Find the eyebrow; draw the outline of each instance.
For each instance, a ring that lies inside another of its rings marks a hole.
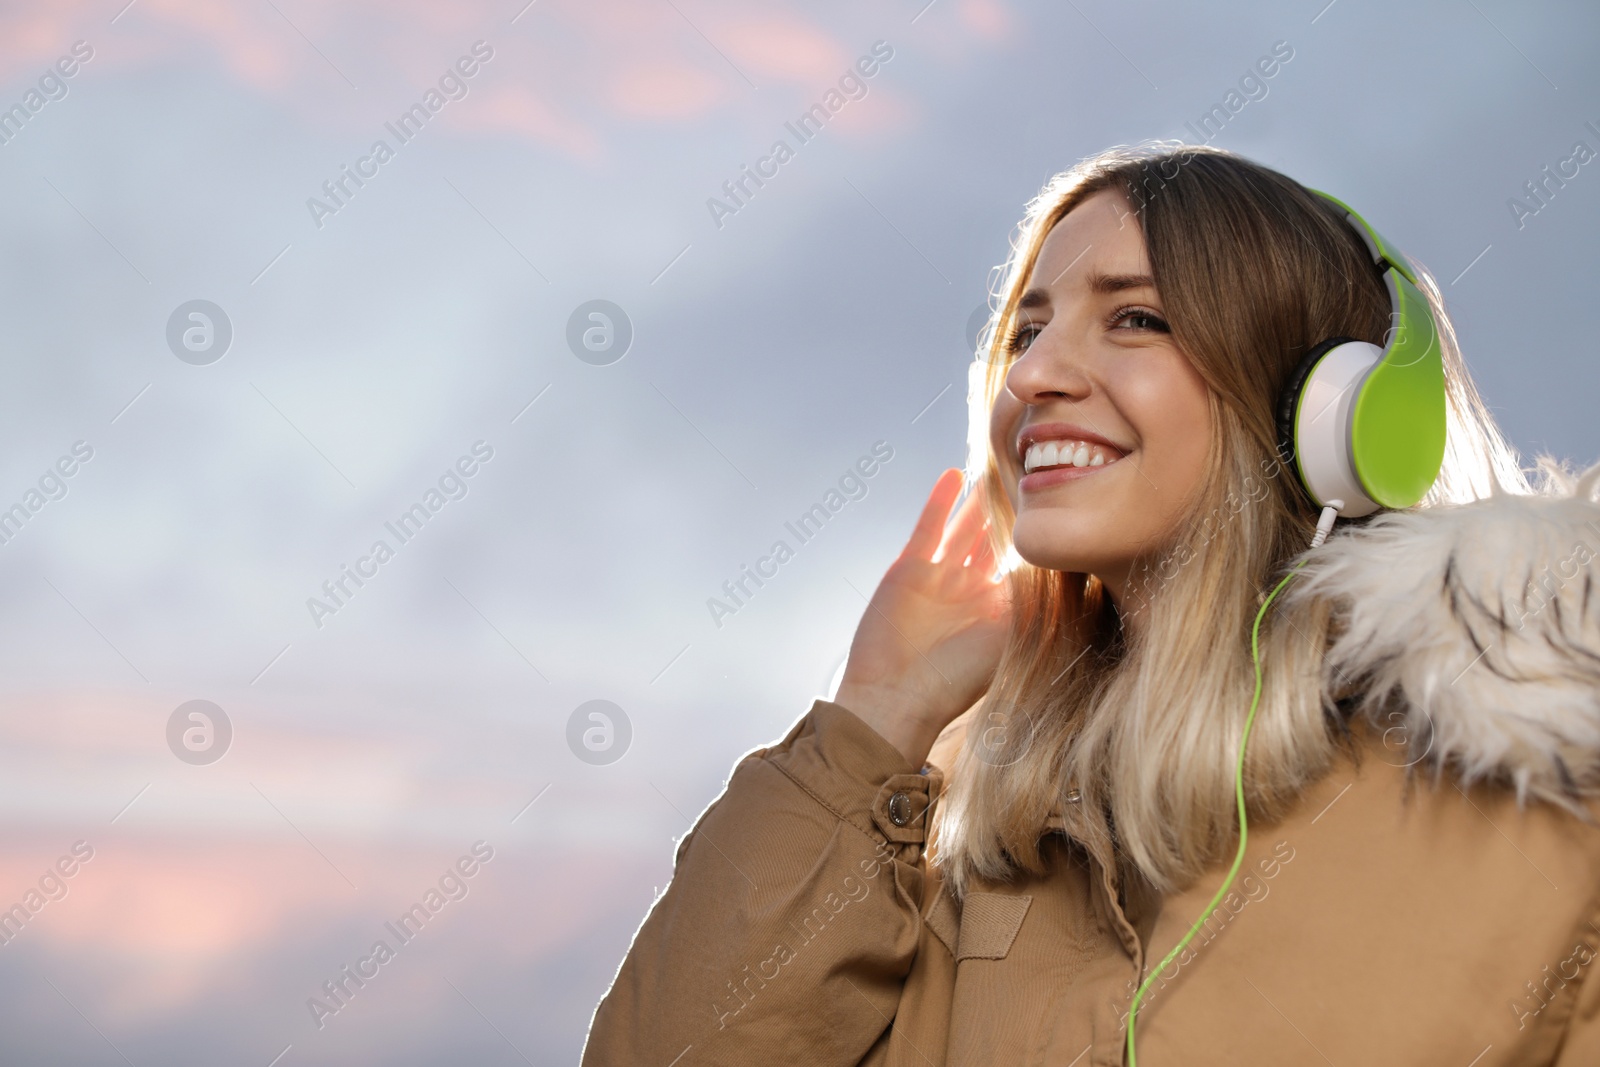
[[[1154,280],[1150,275],[1140,274],[1107,274],[1097,271],[1091,271],[1087,278],[1087,283],[1091,292],[1099,294],[1109,294],[1130,289],[1145,288],[1155,288]],[[1019,309],[1029,309],[1050,304],[1050,298],[1047,290],[1040,288],[1033,288],[1026,291],[1019,299]]]

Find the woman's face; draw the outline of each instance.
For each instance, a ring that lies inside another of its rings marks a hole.
[[[1044,241],[1019,308],[1014,345],[1005,384],[991,411],[991,441],[1016,517],[1012,540],[1025,561],[1045,569],[1096,574],[1118,599],[1136,562],[1154,557],[1172,542],[1182,517],[1206,470],[1212,433],[1207,385],[1171,337],[1151,274],[1140,226],[1121,193],[1110,188],[1091,195],[1055,225]]]

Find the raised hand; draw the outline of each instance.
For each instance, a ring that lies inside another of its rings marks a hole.
[[[905,549],[889,568],[872,597],[855,634],[835,701],[863,719],[920,768],[940,731],[981,697],[993,678],[1008,627],[1010,607],[1007,583],[999,578],[982,502],[982,483],[966,498],[947,532],[944,526],[964,481],[960,469],[949,468],[939,476]]]

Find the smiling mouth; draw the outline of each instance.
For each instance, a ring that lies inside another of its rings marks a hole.
[[[1111,464],[1122,458],[1122,454],[1116,450],[1096,443],[1067,439],[1036,442],[1028,446],[1023,459],[1023,475],[1052,469],[1098,467]]]

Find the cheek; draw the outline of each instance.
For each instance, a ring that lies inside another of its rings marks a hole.
[[[1193,487],[1205,470],[1212,433],[1209,394],[1204,381],[1184,357],[1175,352],[1163,354],[1154,366],[1129,366],[1113,385],[1120,406],[1138,434],[1145,459],[1157,484],[1168,483],[1184,492]],[[1154,475],[1156,467],[1167,475],[1166,480]]]

